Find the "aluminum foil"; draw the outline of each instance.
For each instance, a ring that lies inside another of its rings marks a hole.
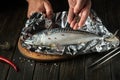
[[[31,16],[30,19],[27,20],[24,28],[22,29],[20,39],[22,46],[25,47],[25,48],[38,53],[40,52],[40,53],[42,52],[44,54],[61,55],[74,55],[85,54],[95,52],[101,52],[109,50],[113,48],[115,48],[119,45],[119,41],[118,38],[114,36],[111,32],[108,31],[104,25],[103,25],[101,20],[100,19],[92,9],[91,12],[90,17],[89,15],[85,23],[84,27],[83,27],[79,30],[82,30],[96,34],[102,36],[103,38],[110,37],[114,37],[114,38],[109,41],[99,40],[92,40],[86,43],[77,44],[71,45],[62,46],[61,49],[58,50],[57,48],[53,49],[52,49],[48,46],[41,46],[29,45],[23,42],[29,37],[30,37],[36,33],[49,28],[61,27],[62,28],[70,27],[68,23],[67,22],[67,16],[68,12],[66,11],[55,13],[54,14],[52,18],[52,19],[45,18],[45,16],[41,13],[36,13]]]

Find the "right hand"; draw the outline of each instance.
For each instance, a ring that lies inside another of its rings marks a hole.
[[[82,26],[83,28],[84,23],[85,25],[85,21],[86,21],[88,16],[89,16],[91,5],[91,0],[68,0],[69,6],[68,20],[69,23],[71,28],[75,29],[73,30],[80,29]]]
[[[51,17],[53,13],[52,7],[49,1],[47,0],[27,0],[28,4],[28,11],[27,16],[29,19],[31,15],[36,12],[40,12],[44,13],[47,18],[51,18]]]

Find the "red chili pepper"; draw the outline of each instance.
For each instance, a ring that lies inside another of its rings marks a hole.
[[[18,70],[16,66],[13,62],[2,56],[0,56],[0,60],[5,62],[12,66],[15,70],[15,71],[19,71]]]

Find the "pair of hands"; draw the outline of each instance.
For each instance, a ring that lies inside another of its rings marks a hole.
[[[68,0],[69,6],[68,18],[67,20],[70,25],[70,27],[74,29],[75,30],[76,30],[82,27],[84,24],[89,14],[91,6],[91,1],[89,0]],[[45,13],[45,14],[47,18],[51,18],[53,13],[53,10],[51,5],[49,1],[50,0],[27,0],[28,4],[28,14],[27,12],[28,16],[27,14],[28,18],[34,13],[37,12],[41,12]],[[79,17],[79,21],[78,19]]]

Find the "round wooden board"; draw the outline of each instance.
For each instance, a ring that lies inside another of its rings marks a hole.
[[[75,57],[74,56],[60,55],[51,55],[42,53],[32,52],[27,49],[22,47],[20,40],[18,42],[18,48],[22,55],[24,55],[24,56],[32,59],[44,61],[48,61],[61,60],[71,58]]]

